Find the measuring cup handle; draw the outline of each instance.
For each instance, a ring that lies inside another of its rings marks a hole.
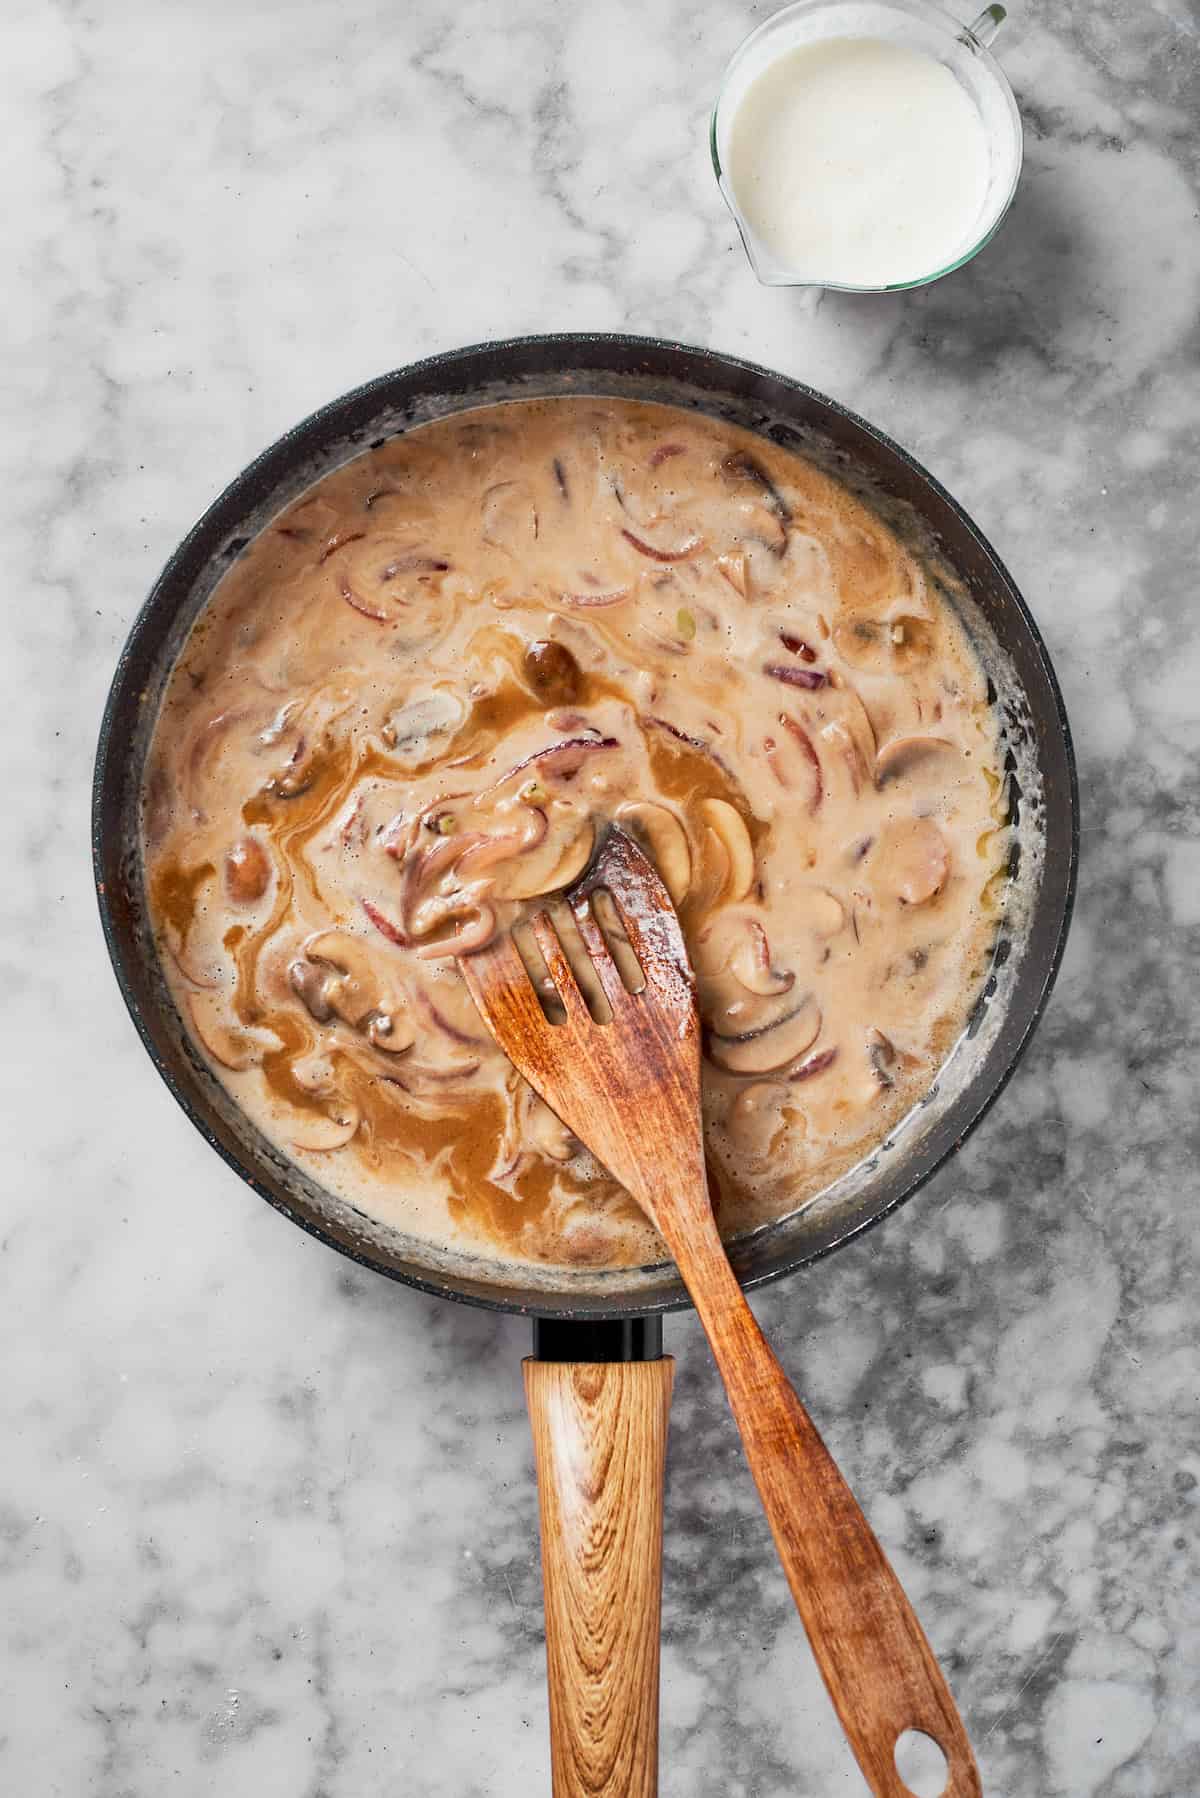
[[[986,7],[972,22],[967,28],[971,36],[984,48],[989,46],[1002,26],[1007,16],[1006,8],[1000,4],[993,4]]]

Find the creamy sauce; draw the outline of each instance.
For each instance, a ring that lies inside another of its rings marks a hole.
[[[263,531],[224,577],[174,669],[155,730],[143,812],[147,885],[165,967],[182,1014],[226,1087],[259,1127],[335,1195],[432,1244],[548,1264],[618,1266],[657,1258],[662,1250],[630,1201],[514,1073],[475,1013],[453,957],[531,915],[532,902],[577,877],[606,821],[617,818],[649,849],[676,901],[697,975],[705,1030],[704,1103],[714,1198],[727,1235],[793,1209],[863,1155],[922,1096],[963,1025],[987,963],[1005,845],[996,732],[981,673],[959,621],[883,524],[817,468],[743,432],[669,408],[568,399],[484,409],[408,433],[329,476]]]
[[[729,177],[739,208],[755,235],[787,270],[806,278],[854,286],[879,286],[919,279],[943,269],[971,246],[988,187],[989,147],[980,112],[949,70],[932,57],[909,47],[870,38],[838,38],[803,47],[781,56],[754,81],[733,117],[729,149]]]

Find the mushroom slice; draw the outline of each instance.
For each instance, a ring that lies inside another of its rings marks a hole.
[[[890,620],[887,625],[894,666],[902,673],[929,659],[935,646],[936,626],[932,620],[910,615],[901,615]]]
[[[329,1112],[298,1113],[289,1126],[288,1133],[293,1146],[307,1151],[322,1153],[334,1151],[348,1144],[357,1131],[360,1119],[358,1108],[350,1103],[334,1099]]]
[[[802,1136],[806,1127],[803,1114],[795,1112],[786,1120],[782,1111],[791,1098],[788,1088],[776,1080],[759,1080],[744,1086],[739,1090],[729,1109],[728,1118],[729,1133],[740,1149],[760,1159],[771,1156],[776,1150],[786,1127],[791,1126]]]
[[[811,930],[823,940],[839,933],[847,921],[845,906],[829,889],[818,887],[802,888],[791,902],[791,915],[797,923]]]
[[[328,1009],[356,1029],[378,1005],[378,981],[364,945],[344,933],[328,930],[306,940],[304,951],[307,960],[328,969],[322,981],[321,996]]]
[[[334,1062],[329,1053],[320,1048],[313,1048],[292,1060],[290,1069],[292,1080],[305,1091],[319,1098],[335,1099],[334,1084]]]
[[[890,620],[855,612],[840,620],[834,627],[833,637],[835,648],[844,661],[863,672],[883,674],[907,671],[928,659],[935,643],[935,630],[931,621],[912,615],[901,615]]]
[[[949,872],[949,851],[942,833],[929,818],[913,818],[890,825],[882,832],[878,843],[871,856],[872,873],[883,889],[906,905],[919,905],[932,899],[944,886]]]
[[[867,1031],[866,1038],[867,1057],[873,1077],[881,1088],[890,1088],[901,1075],[920,1067],[920,1057],[896,1046],[893,1041],[877,1028],[872,1027]]]
[[[359,940],[342,932],[326,931],[309,938],[303,947],[307,959],[328,969],[323,984],[322,996],[328,1008],[345,1022],[356,1028],[377,1008],[379,1001],[379,983],[367,949]]]
[[[381,728],[382,739],[400,760],[410,761],[423,759],[429,752],[431,738],[447,736],[457,730],[464,718],[466,709],[461,699],[453,692],[444,688],[437,688],[411,697],[406,704],[392,712]]]
[[[734,950],[730,963],[731,971],[747,990],[761,997],[773,997],[788,993],[794,984],[795,975],[792,971],[777,969],[771,965],[767,938],[761,926],[754,923]]]
[[[394,1054],[404,1053],[411,1048],[415,1037],[410,1021],[406,1016],[395,1011],[381,1009],[372,1013],[366,1022],[366,1035],[373,1047],[385,1053]]]
[[[321,967],[308,961],[303,957],[298,957],[288,966],[288,979],[291,990],[301,999],[312,1018],[318,1023],[328,1023],[334,1014],[325,991],[328,975]]]
[[[889,1090],[895,1083],[896,1050],[893,1043],[884,1033],[873,1027],[867,1031],[867,1054],[873,1075],[881,1088]]]
[[[220,990],[205,989],[187,994],[187,1005],[194,1031],[209,1054],[219,1065],[234,1071],[243,1071],[261,1062],[265,1054],[281,1047],[280,1039],[269,1029],[242,1026],[230,1020],[226,994]]]
[[[701,801],[700,812],[706,826],[720,842],[728,867],[726,882],[726,896],[735,902],[745,898],[753,885],[755,877],[755,856],[746,823],[734,806],[719,798],[709,798]]]
[[[566,645],[556,639],[537,639],[525,647],[521,663],[522,676],[537,697],[547,706],[574,705],[584,692],[584,676],[576,657]]]
[[[880,619],[860,613],[844,617],[835,624],[833,632],[834,647],[841,658],[851,666],[864,672],[884,674],[890,671],[892,658],[888,624]]]
[[[789,984],[774,994],[756,994],[743,984],[732,968],[728,967],[718,974],[699,977],[700,1014],[704,1025],[715,1038],[734,1039],[770,1029],[790,1014],[795,1004]]]
[[[505,481],[493,485],[484,493],[481,503],[481,532],[484,542],[516,556],[538,537],[538,516],[530,489],[523,481]]]
[[[307,962],[325,970],[319,996],[327,1009],[355,1029],[364,1032],[375,1047],[395,1054],[410,1048],[416,1036],[404,1005],[396,1003],[387,991],[367,945],[359,938],[344,932],[327,931],[309,938],[303,948]],[[292,983],[300,990],[295,976]]]
[[[524,1132],[527,1145],[553,1161],[566,1162],[577,1152],[578,1144],[572,1134],[551,1109],[536,1094],[531,1096]]]
[[[722,908],[700,931],[693,948],[693,960],[698,974],[710,977],[719,975],[728,968],[742,987],[759,997],[777,997],[789,991],[794,983],[795,973],[773,967],[766,932],[759,918],[745,912]]]
[[[514,900],[527,899],[558,891],[572,883],[585,869],[594,850],[595,832],[591,819],[586,819],[565,846],[551,839],[544,852],[528,867],[520,856],[513,861],[514,879],[505,882],[502,893],[497,887],[498,896]]]
[[[618,808],[615,818],[644,849],[656,867],[675,906],[680,905],[690,889],[692,877],[692,860],[686,832],[674,813],[659,803],[646,801],[625,804]]]
[[[252,835],[247,835],[233,844],[227,852],[224,863],[225,889],[232,903],[239,905],[252,905],[262,898],[270,882],[271,870],[270,860],[261,842]]]
[[[738,1074],[767,1074],[786,1067],[809,1048],[818,1036],[822,1022],[821,1009],[810,995],[806,995],[800,1002],[775,1022],[736,1036],[709,1035],[709,1052],[711,1059],[727,1072]]]
[[[742,449],[731,452],[722,463],[722,472],[729,481],[749,488],[760,496],[763,504],[780,523],[787,524],[792,520],[792,509],[778,489],[764,465],[749,451]]]
[[[876,784],[880,787],[916,771],[935,772],[938,764],[957,757],[959,753],[955,746],[945,739],[926,735],[908,735],[896,738],[885,744],[876,757]]]

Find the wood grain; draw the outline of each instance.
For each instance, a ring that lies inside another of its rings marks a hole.
[[[694,988],[681,932],[666,889],[641,853],[615,828],[586,878],[567,896],[614,1015],[604,1026],[595,1024],[562,956],[551,969],[567,1015],[559,1026],[547,1022],[512,942],[502,938],[460,964],[480,1011],[518,1070],[637,1200],[665,1240],[694,1301],[720,1371],[788,1582],[841,1723],[875,1798],[910,1798],[893,1760],[897,1738],[911,1727],[937,1741],[950,1765],[943,1798],[980,1798],[982,1788],[968,1738],[947,1685],[905,1594],[876,1537],[753,1317],[725,1255],[707,1196],[700,1115],[699,1030]],[[643,992],[627,993],[589,909],[590,894],[603,886],[616,905],[647,981]],[[559,1675],[569,1677],[573,1659],[560,1650]],[[562,1791],[580,1794],[606,1788],[568,1784]]]
[[[533,1432],[540,1507],[554,1798],[653,1798],[657,1791],[663,1479],[674,1362],[665,1359],[625,1363],[524,1362],[526,1396]]]
[[[928,1641],[875,1534],[760,1329],[731,1270],[714,1225],[702,1232],[691,1219],[675,1254],[714,1353],[788,1583],[834,1706],[872,1792],[883,1798],[911,1798],[893,1760],[896,1742],[906,1729],[921,1730],[940,1745],[950,1767],[942,1798],[982,1798],[980,1777],[965,1728]],[[677,1230],[672,1220],[664,1232],[669,1243]]]

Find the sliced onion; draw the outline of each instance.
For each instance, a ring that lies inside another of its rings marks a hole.
[[[461,1028],[423,991],[418,991],[418,1003],[432,1025],[444,1034],[452,1041],[466,1047],[476,1048],[490,1046],[488,1039]]]
[[[318,557],[318,563],[322,564],[339,549],[350,543],[361,540],[367,535],[364,529],[350,532],[334,532],[325,542]]]
[[[811,668],[794,666],[785,664],[765,664],[762,670],[763,674],[772,679],[806,690],[813,691],[825,686],[827,677],[825,673]]]
[[[478,836],[456,863],[456,875],[461,879],[467,877],[476,878],[484,871],[502,862],[539,848],[545,841],[549,830],[549,819],[544,809],[535,805],[527,805],[522,808],[525,815],[521,826],[517,829]]]
[[[357,593],[346,578],[342,576],[339,580],[339,591],[342,598],[350,607],[361,615],[376,622],[387,623],[388,613],[373,607]]]
[[[430,960],[469,955],[483,949],[491,940],[496,930],[496,915],[491,905],[484,904],[479,907],[475,920],[458,931],[448,940],[422,945],[416,952],[420,959]]]
[[[689,559],[702,545],[702,539],[698,536],[693,536],[677,549],[668,551],[654,546],[625,527],[621,527],[621,535],[639,554],[662,563],[673,563]]]
[[[832,1047],[809,1058],[787,1075],[788,1083],[797,1083],[813,1077],[827,1070],[837,1058],[838,1052],[837,1047]]]
[[[619,747],[617,738],[603,736],[585,737],[581,736],[568,738],[532,753],[510,768],[485,791],[493,793],[527,768],[537,766],[543,774],[569,779],[579,770],[587,754]]]
[[[631,589],[627,586],[612,590],[592,592],[563,592],[560,597],[562,602],[576,608],[588,608],[592,609],[611,607],[626,601],[630,596]]]
[[[363,911],[371,922],[387,940],[401,947],[411,947],[411,939],[408,934],[395,924],[371,901],[365,899],[361,901]]]
[[[465,1060],[452,1067],[436,1068],[425,1063],[405,1062],[403,1076],[393,1073],[383,1076],[383,1083],[396,1086],[407,1092],[412,1091],[412,1083],[430,1082],[437,1084],[446,1084],[466,1080],[478,1072],[482,1064],[479,1058]]]
[[[822,761],[806,729],[789,714],[779,714],[779,723],[785,734],[780,741],[769,735],[763,739],[764,755],[774,776],[785,789],[793,791],[802,786],[807,786],[809,814],[814,816],[823,801],[825,785]]]

